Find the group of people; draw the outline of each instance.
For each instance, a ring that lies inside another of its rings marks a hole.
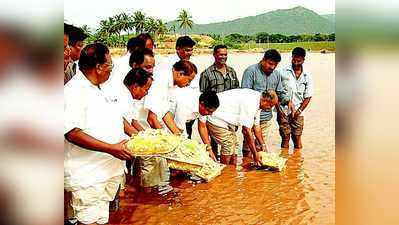
[[[268,141],[273,107],[277,112],[277,119],[282,140],[281,147],[287,148],[292,138],[295,148],[302,148],[301,137],[304,123],[303,112],[310,101],[313,92],[311,76],[303,68],[306,53],[303,48],[297,47],[292,52],[292,64],[281,70],[275,70],[282,58],[277,50],[267,50],[260,62],[250,66],[244,71],[241,84],[233,67],[227,65],[228,47],[224,45],[216,45],[213,50],[214,63],[199,74],[197,66],[190,61],[196,42],[188,36],[180,36],[176,42],[176,54],[159,58],[153,54],[154,42],[149,34],[141,34],[127,41],[127,54],[114,60],[107,46],[99,42],[82,45],[87,36],[81,29],[64,23],[64,114],[65,158],[64,164],[65,190],[71,194],[72,217],[77,219],[79,224],[105,224],[108,220],[110,203],[114,200],[124,180],[126,165],[130,174],[133,167],[139,168],[140,183],[144,190],[155,191],[163,195],[173,190],[169,183],[171,174],[165,159],[158,157],[133,157],[126,148],[125,143],[129,138],[146,129],[164,129],[174,135],[184,135],[191,139],[193,123],[197,121],[198,133],[211,158],[224,164],[236,165],[239,143],[236,132],[240,126],[244,136],[243,155],[253,158],[255,164],[260,165],[259,151],[269,151]],[[198,180],[201,178],[187,174],[187,179]]]

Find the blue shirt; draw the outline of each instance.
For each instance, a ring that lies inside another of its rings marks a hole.
[[[282,78],[281,74],[275,69],[270,75],[266,75],[262,69],[260,63],[258,63],[248,67],[243,74],[241,85],[242,88],[249,88],[257,91],[262,92],[266,90],[273,90],[277,93],[280,103],[284,105],[289,101],[289,97],[286,91],[283,87]],[[260,121],[268,121],[272,119],[272,109],[268,110],[262,110],[260,116]]]
[[[291,100],[296,110],[298,109],[306,97],[307,98],[312,97],[313,93],[313,85],[312,76],[307,72],[302,69],[302,72],[298,78],[296,76],[291,66],[288,66],[280,71],[282,77],[283,85]]]

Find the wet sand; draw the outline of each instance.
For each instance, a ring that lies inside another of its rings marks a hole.
[[[288,157],[287,166],[284,171],[279,173],[254,170],[244,167],[248,162],[247,158],[242,159],[243,163],[235,168],[230,166],[223,170],[222,174],[210,183],[198,184],[191,183],[181,178],[172,178],[172,185],[178,192],[177,196],[160,199],[137,190],[136,180],[130,177],[126,190],[121,193],[121,201],[119,211],[110,215],[110,224],[230,224],[335,224],[335,123],[334,118],[335,86],[335,54],[308,53],[305,63],[306,68],[313,76],[315,88],[312,100],[306,111],[302,150],[286,149],[281,152],[283,156]],[[234,68],[241,79],[243,70],[261,59],[262,54],[229,54],[228,64]],[[274,121],[271,138],[268,143],[274,151],[281,151],[277,122]],[[200,55],[191,59],[201,71],[213,62],[212,55]],[[288,65],[290,54],[284,53],[280,66]],[[198,134],[194,133],[194,138],[198,138]]]

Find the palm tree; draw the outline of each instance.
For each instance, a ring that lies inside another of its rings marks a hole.
[[[116,18],[114,17],[109,17],[108,20],[108,33],[109,35],[116,34],[119,32],[116,22]]]
[[[85,34],[89,35],[90,37],[92,34],[89,27],[87,26],[89,25],[83,25],[81,28]]]
[[[192,29],[193,23],[191,14],[190,16],[186,10],[183,10],[179,13],[177,21],[180,23],[180,28],[183,28],[185,30],[185,34],[187,34],[187,28],[188,28]]]
[[[113,18],[112,19],[114,20],[113,26],[113,30],[115,34],[116,33],[119,37],[120,36],[120,32],[123,30],[124,22],[123,24],[123,19],[121,14],[118,14],[114,16],[109,19]]]
[[[129,17],[126,13],[122,13],[120,14],[119,14],[114,17],[116,22],[115,27],[115,28],[118,32],[118,36],[120,36],[120,32],[123,31],[127,32],[129,36],[129,31],[131,30],[133,26],[132,23],[130,15]],[[123,35],[122,41],[124,40],[124,36]]]
[[[148,17],[146,20],[146,21],[145,25],[144,30],[149,33],[154,35],[156,33],[157,27],[157,23],[155,19],[151,17]]]
[[[169,32],[172,32],[173,30],[173,34],[176,35],[176,25],[174,24],[169,28]]]
[[[98,32],[102,38],[104,36],[108,36],[112,33],[110,31],[111,29],[111,25],[109,21],[107,20],[101,20],[100,22],[100,26],[98,30]]]
[[[120,28],[121,30],[127,32],[129,35],[129,29],[130,31],[131,27],[129,23],[130,22],[130,18],[127,14],[123,12],[124,13],[119,14],[119,18]]]
[[[133,16],[133,24],[135,28],[136,32],[136,34],[138,33],[142,33],[145,27],[146,23],[146,17],[142,12],[138,11],[136,11]]]
[[[130,30],[131,32],[134,28],[134,21],[133,16],[129,16],[128,14],[123,13],[124,15],[123,14],[124,19],[126,22],[126,26],[127,30],[125,30],[128,34],[129,36],[130,34]]]
[[[156,27],[155,34],[161,36],[165,34],[168,30],[165,23],[162,20],[158,19],[156,21]]]

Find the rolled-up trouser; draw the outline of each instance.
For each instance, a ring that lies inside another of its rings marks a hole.
[[[140,157],[141,179],[141,186],[144,187],[152,187],[169,185],[170,172],[169,169],[166,159],[158,157]]]
[[[260,124],[261,129],[262,133],[262,136],[266,143],[268,143],[268,141],[270,138],[270,134],[272,122],[271,120],[267,121],[261,121]],[[250,152],[250,150],[247,142],[245,138],[244,137],[243,143],[243,147],[242,152],[243,150],[243,155],[245,155]]]
[[[225,128],[217,126],[209,122],[207,122],[207,127],[210,135],[217,143],[221,145],[221,155],[231,156],[232,155],[237,154],[238,150],[238,141],[236,133],[237,127],[233,127],[229,126],[229,128]]]
[[[304,116],[298,116],[295,120],[291,117],[284,114],[280,114],[277,116],[277,120],[279,125],[279,132],[281,137],[283,137],[287,136],[291,134],[295,136],[301,136],[303,131],[304,123]]]
[[[95,223],[100,224],[104,224],[108,223],[109,215],[109,204],[115,197],[118,191],[121,182],[122,176],[118,176],[111,178],[104,182],[94,184],[88,187],[71,187],[66,190],[70,191],[72,195],[72,206],[74,213],[75,218],[80,222],[84,224],[90,224]]]

